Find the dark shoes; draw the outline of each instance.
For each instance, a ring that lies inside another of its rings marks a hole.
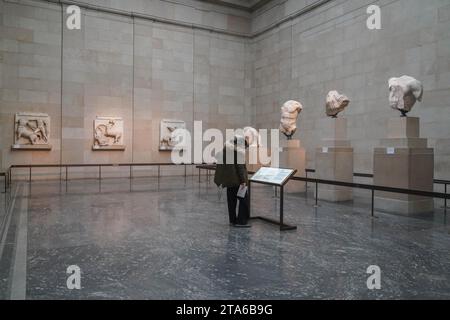
[[[234,227],[239,228],[251,228],[251,225],[247,224],[235,224]]]
[[[242,224],[235,222],[231,222],[229,223],[230,227],[243,228],[251,228],[251,225],[247,224],[249,223]]]

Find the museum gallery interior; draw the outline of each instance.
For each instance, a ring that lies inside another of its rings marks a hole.
[[[36,0],[0,0],[0,300],[76,299],[217,300],[388,299],[450,299],[450,230],[446,216],[450,208],[450,6],[449,0],[88,0],[80,1]]]

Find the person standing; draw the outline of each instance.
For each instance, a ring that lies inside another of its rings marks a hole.
[[[222,152],[219,152],[216,158],[218,161],[214,179],[216,185],[227,189],[227,200],[230,225],[237,227],[246,228],[252,227],[248,223],[250,214],[249,211],[249,202],[248,193],[247,191],[244,198],[238,198],[238,192],[241,186],[244,187],[248,185],[248,174],[245,162],[245,154],[248,147],[248,141],[243,137],[237,136],[232,140],[226,142]],[[238,214],[236,214],[236,207],[239,200],[239,205]]]

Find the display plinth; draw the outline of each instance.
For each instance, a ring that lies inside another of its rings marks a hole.
[[[349,182],[353,182],[353,149],[347,137],[347,120],[344,118],[328,118],[320,120],[320,126],[322,134],[322,147],[316,149],[316,175],[317,179]],[[319,184],[318,189],[318,199],[333,202],[349,201],[353,199],[353,193],[351,188],[338,186],[324,185]]]
[[[389,120],[388,131],[388,138],[381,141],[381,147],[375,148],[374,153],[374,184],[376,185],[409,189],[416,190],[433,191],[434,165],[434,150],[427,147],[427,139],[420,139],[420,125],[419,118],[402,117]],[[382,211],[406,215],[413,214],[433,212],[434,208],[434,202],[432,198],[382,192],[375,192],[375,208]]]
[[[280,144],[281,150],[280,149],[279,159],[280,167],[285,168],[294,168],[297,172],[295,176],[302,177],[304,176],[305,172],[306,154],[305,150],[301,145],[300,140],[281,140]],[[299,181],[291,181],[285,185],[285,192],[290,193],[302,193],[306,192],[306,183]]]

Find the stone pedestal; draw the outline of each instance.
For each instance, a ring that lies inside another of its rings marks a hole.
[[[420,138],[420,125],[419,118],[404,117],[389,119],[388,132],[388,138],[381,140],[381,147],[375,148],[374,153],[374,184],[377,185],[427,191],[433,191],[434,165],[434,150],[427,147],[427,139]],[[430,198],[410,195],[381,192],[375,192],[375,208],[382,211],[406,215],[413,214],[433,212],[434,208],[434,200]]]
[[[316,149],[316,171],[315,176],[319,179],[349,182],[353,182],[353,149],[347,137],[347,120],[344,118],[329,118],[320,120],[320,129],[322,133],[322,147]],[[353,193],[351,188],[336,186],[319,184],[318,191],[318,198],[322,200],[334,202],[348,201],[353,199]]]
[[[296,177],[305,177],[305,172],[306,154],[305,150],[301,145],[300,140],[281,140],[280,143],[281,151],[280,149],[279,159],[280,167],[284,168],[297,169]],[[298,181],[291,181],[286,184],[284,190],[288,193],[302,193],[306,192],[306,183]]]

